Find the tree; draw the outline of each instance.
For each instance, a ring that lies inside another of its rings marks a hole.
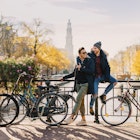
[[[15,58],[17,58],[22,56],[26,57],[24,56],[32,56],[33,52],[32,46],[29,45],[32,44],[33,40],[27,37],[19,37],[17,36],[14,41],[15,47],[16,50],[14,54],[13,54]]]
[[[140,74],[140,50],[138,51],[137,51],[134,57],[132,65],[131,72],[139,76]]]
[[[8,57],[8,58],[11,57],[15,50],[14,41],[15,36],[16,38],[16,33],[17,33],[15,29],[14,30],[13,25],[6,21],[6,22],[3,21],[3,17],[0,21],[0,32],[1,30],[0,39],[0,48],[1,54]]]
[[[55,68],[55,69],[59,70],[66,69],[68,67],[70,63],[67,57],[61,52],[59,50],[52,46],[47,46],[46,44],[42,44],[38,50],[38,54],[37,52],[36,56],[38,60],[38,63],[45,65],[47,68],[47,70]]]
[[[111,68],[111,72],[112,74],[116,74],[119,73],[119,68],[118,70],[119,66],[118,68],[119,65],[117,60],[115,59],[111,59],[109,62]]]
[[[49,29],[44,27],[42,23],[39,19],[34,19],[33,23],[32,25],[28,25],[25,23],[23,23],[23,28],[25,33],[26,32],[30,38],[31,38],[35,41],[31,42],[34,43],[30,45],[33,46],[34,54],[35,55],[37,54],[38,50],[38,49],[42,43],[44,43],[48,41],[46,38],[46,36],[52,31],[50,30]]]

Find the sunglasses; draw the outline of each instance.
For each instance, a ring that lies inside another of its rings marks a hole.
[[[87,52],[82,52],[82,54],[87,54]]]

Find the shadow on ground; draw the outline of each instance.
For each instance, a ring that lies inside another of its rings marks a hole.
[[[70,125],[52,126],[47,126],[38,124],[32,125],[34,124],[28,125],[15,125],[7,127],[6,127],[4,132],[0,131],[0,136],[4,137],[3,138],[2,140],[10,140],[8,139],[16,140],[17,139],[22,140],[133,140],[140,140],[140,127],[136,127],[132,125],[115,127],[105,126],[101,124],[94,124],[94,123],[87,126],[79,127],[74,125]]]
[[[0,139],[3,140],[9,140],[10,139],[4,132],[0,130]]]

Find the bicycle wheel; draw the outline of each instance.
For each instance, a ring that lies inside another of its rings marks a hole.
[[[29,106],[28,102],[25,97],[22,96],[24,95],[16,94],[14,96],[18,103],[19,109],[19,114],[18,115],[12,124],[18,124],[24,120],[27,115],[27,112],[29,108]]]
[[[0,126],[5,126],[10,124],[15,120],[18,115],[19,111],[18,103],[17,102],[11,95],[5,94],[1,94],[0,97]]]
[[[71,115],[76,102],[76,101],[74,97],[68,94],[60,94],[64,99],[67,103],[68,105],[68,113],[66,118],[70,116]],[[78,114],[78,113],[74,116],[73,120],[75,120],[77,118]]]
[[[38,102],[37,107],[38,116],[43,123],[50,125],[57,125],[61,123],[66,117],[68,112],[68,106],[64,99],[59,95],[51,93],[47,94],[41,97]]]
[[[122,98],[124,97],[119,96],[115,97],[112,97],[106,100],[106,104],[103,104],[101,108],[101,116],[104,121],[108,124],[114,126],[120,125],[127,121],[128,117],[129,118],[131,114],[131,105],[128,101],[128,100]]]

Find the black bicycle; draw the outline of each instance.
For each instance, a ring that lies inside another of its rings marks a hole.
[[[28,74],[24,72],[20,74],[18,78],[12,93],[13,97],[17,100],[19,108],[19,113],[16,119],[13,123],[14,124],[20,123],[20,122],[24,120],[26,116],[27,116],[33,120],[35,120],[38,118],[43,122],[46,124],[51,125],[55,125],[59,124],[66,118],[68,110],[68,107],[66,102],[61,96],[56,94],[55,91],[56,90],[50,91],[41,90],[40,95],[37,95],[33,87],[32,83],[34,76]],[[16,90],[18,87],[20,79],[22,78],[22,80],[25,84],[26,79],[27,81],[26,77],[28,77],[28,82],[26,82],[26,86],[23,87],[23,90],[20,91],[18,95],[16,91]]]
[[[67,115],[68,117],[71,113],[72,114],[73,109],[76,102],[75,97],[72,95],[74,94],[73,90],[71,90],[67,87],[63,88],[62,86],[61,89],[59,85],[52,85],[50,80],[46,80],[45,75],[42,75],[41,78],[42,81],[44,81],[46,86],[41,86],[43,85],[38,86],[38,91],[37,89],[38,93],[37,91],[38,96],[42,95],[44,93],[42,92],[49,93],[54,92],[56,94],[60,95],[65,101],[66,102],[67,102],[68,107],[68,111]],[[77,113],[74,117],[74,120],[77,118],[78,114]],[[61,124],[66,124],[62,122]]]

